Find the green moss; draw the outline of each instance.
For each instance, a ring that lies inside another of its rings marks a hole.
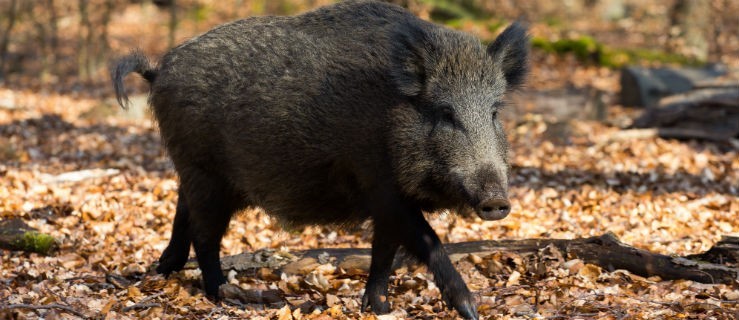
[[[558,41],[554,43],[554,49],[560,53],[571,52],[581,60],[585,60],[599,54],[602,50],[602,46],[596,42],[593,38],[585,36],[578,39],[570,40]]]
[[[56,241],[52,236],[34,231],[27,231],[19,239],[16,244],[18,249],[29,252],[34,252],[46,255],[51,251],[56,248]]]
[[[704,64],[705,62],[695,58],[692,58],[677,54],[664,52],[660,51],[640,49],[634,49],[629,52],[630,56],[634,59],[649,61],[653,61],[676,64],[687,65],[691,65],[695,66]]]
[[[479,8],[474,1],[470,0],[421,0],[421,2],[430,6],[431,8],[430,16],[432,20],[445,23],[451,20],[462,19],[484,19],[489,18],[489,14]]]
[[[465,25],[471,24],[481,29],[487,29],[491,33],[495,33],[501,28],[508,25],[508,23],[502,20],[494,19],[474,19],[463,18],[459,19],[453,19],[445,21],[444,25],[450,28],[460,30],[464,29]]]
[[[488,23],[487,28],[491,33],[494,33],[498,31],[502,27],[507,25],[507,23],[501,20],[497,20],[493,19],[486,22]]]
[[[252,6],[251,8],[253,12],[254,15],[262,15],[264,14],[266,10],[266,6],[265,1],[253,1],[251,5]]]
[[[200,5],[196,5],[191,9],[187,12],[188,19],[194,21],[198,23],[205,21],[212,11],[212,9],[210,6],[203,4],[198,4]]]
[[[547,52],[561,55],[568,54],[572,54],[577,57],[580,61],[587,63],[592,63],[603,66],[613,68],[618,68],[628,64],[635,64],[641,62],[656,62],[669,64],[690,65],[699,65],[704,62],[675,54],[655,50],[637,49],[617,49],[608,47],[598,42],[591,37],[583,36],[583,37],[572,39],[563,39],[555,41],[550,41],[540,37],[536,37],[532,38],[532,46]]]
[[[295,14],[299,12],[299,7],[296,6],[294,2],[290,1],[280,1],[278,8],[279,14],[284,15],[291,15]]]
[[[563,23],[561,19],[556,17],[548,17],[546,18],[545,19],[545,24],[551,27],[559,27],[563,26]]]
[[[444,22],[444,26],[445,25],[448,27],[455,29],[460,29],[467,21],[471,21],[468,19],[452,19]]]
[[[577,39],[565,39],[554,41],[552,42],[540,37],[534,37],[532,40],[532,45],[533,47],[542,49],[547,52],[560,54],[571,53],[575,54],[579,59],[587,59],[592,56],[597,54],[604,48],[591,37],[585,36]]]
[[[598,63],[600,65],[612,68],[619,68],[625,65],[635,62],[635,61],[628,53],[623,50],[614,50],[606,47],[602,47]]]

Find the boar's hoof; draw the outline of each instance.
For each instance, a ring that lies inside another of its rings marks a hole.
[[[388,301],[387,296],[376,292],[371,292],[370,290],[366,290],[362,298],[362,303],[361,310],[363,311],[367,310],[367,307],[370,307],[371,311],[378,315],[385,314],[390,311],[390,305]]]
[[[168,251],[165,250],[164,254],[160,257],[158,266],[156,268],[156,272],[164,275],[168,275],[174,272],[180,271],[184,266],[187,261],[187,256],[184,256],[184,260],[181,256],[176,256],[172,254],[168,254]]]
[[[503,198],[491,198],[481,202],[478,206],[476,210],[481,219],[486,220],[499,220],[505,218],[510,212],[510,202]]]
[[[463,318],[477,320],[478,316],[475,305],[468,302],[460,306],[455,307],[458,312]]]
[[[449,287],[450,290],[445,290],[442,292],[442,296],[449,306],[453,308],[458,311],[461,316],[466,319],[471,319],[478,320],[478,315],[477,310],[473,295],[466,287],[455,290]]]

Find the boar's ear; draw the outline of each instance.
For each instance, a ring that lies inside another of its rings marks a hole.
[[[392,47],[392,62],[391,77],[399,91],[403,94],[410,97],[418,96],[423,88],[426,80],[426,59],[428,55],[427,41],[424,32],[412,26],[408,26],[393,35],[391,39]]]
[[[492,57],[498,69],[495,71],[503,73],[507,83],[508,89],[514,89],[522,84],[528,71],[528,64],[529,38],[527,34],[527,28],[519,22],[515,22],[508,27],[488,46],[487,51]]]

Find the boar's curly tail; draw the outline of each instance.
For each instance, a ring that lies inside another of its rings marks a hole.
[[[157,76],[157,70],[152,67],[147,57],[139,51],[135,51],[130,54],[118,60],[111,70],[111,76],[116,94],[116,98],[119,104],[123,109],[127,109],[129,102],[123,83],[123,79],[128,73],[135,72],[139,74],[151,84],[154,82]]]

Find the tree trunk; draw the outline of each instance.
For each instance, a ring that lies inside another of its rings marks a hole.
[[[114,0],[105,0],[102,12],[100,26],[100,32],[97,38],[97,49],[95,55],[95,68],[102,64],[108,58],[108,54],[110,50],[109,35],[109,25],[111,18],[112,12],[115,6]]]
[[[707,61],[709,50],[708,34],[711,29],[710,22],[711,14],[710,1],[702,0],[676,0],[670,12],[670,24],[668,32],[669,37],[668,44],[668,51],[676,51],[689,56],[694,57],[701,61]]]
[[[169,12],[170,16],[169,25],[168,42],[169,48],[173,48],[175,46],[176,36],[176,31],[178,23],[177,16],[177,0],[171,0],[171,2],[169,5]]]
[[[8,9],[7,21],[7,25],[3,33],[3,37],[0,43],[0,80],[3,80],[5,77],[5,69],[7,57],[9,43],[13,28],[14,28],[18,11],[18,0],[10,0],[10,5]]]
[[[58,42],[59,37],[58,30],[58,14],[56,9],[54,0],[47,0],[47,7],[49,11],[49,33],[48,57],[47,57],[51,73],[59,77],[58,58]]]
[[[92,29],[89,17],[88,7],[89,3],[89,0],[78,0],[78,9],[80,16],[80,32],[78,38],[78,43],[79,47],[78,54],[78,75],[80,79],[87,79],[90,74],[89,66],[90,54],[90,46]]]

